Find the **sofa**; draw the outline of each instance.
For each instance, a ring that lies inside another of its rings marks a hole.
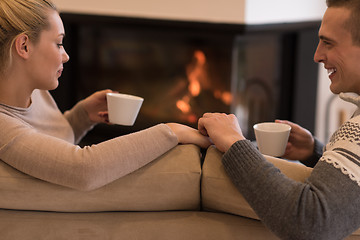
[[[222,239],[265,240],[279,239],[263,225],[254,212],[228,178],[221,163],[222,154],[213,146],[204,151],[193,145],[179,145],[144,167],[99,189],[85,192],[75,190],[49,183],[29,176],[0,161],[0,240],[39,240],[43,239],[60,240],[78,239],[95,240],[125,239],[129,240],[148,239],[201,239]],[[299,164],[271,157],[264,156],[270,161],[281,169],[283,173],[296,180],[303,181],[311,174],[311,169]],[[346,239],[360,239],[360,231],[356,231]]]

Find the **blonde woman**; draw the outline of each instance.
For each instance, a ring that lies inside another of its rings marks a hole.
[[[107,122],[106,93],[112,90],[100,91],[81,101],[64,114],[60,112],[48,91],[56,88],[59,84],[58,80],[63,70],[63,64],[70,60],[62,44],[65,32],[61,19],[54,5],[48,0],[0,0],[0,159],[18,170],[43,180],[60,185],[82,190],[89,190],[98,188],[119,178],[145,165],[180,143],[193,143],[205,148],[210,144],[209,140],[190,127],[174,123],[168,124],[160,124],[145,130],[117,138],[92,146],[81,148],[75,144],[97,123]]]

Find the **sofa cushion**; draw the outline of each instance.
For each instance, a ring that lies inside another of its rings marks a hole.
[[[231,181],[227,175],[221,161],[223,154],[214,147],[210,147],[207,152],[203,166],[201,192],[202,190],[202,204],[205,209],[226,212],[255,219],[259,219],[256,214]],[[266,159],[271,162],[280,169],[282,173],[295,180],[303,182],[311,173],[312,169],[298,163],[287,161],[269,156],[265,156]]]
[[[200,153],[199,148],[193,145],[179,145],[146,166],[101,188],[92,191],[84,192],[57,185],[40,180],[25,174],[0,161],[0,208],[9,209],[73,212],[118,211],[148,211],[171,210],[197,210],[200,206],[200,180],[201,176]]]
[[[236,216],[230,214],[193,211],[174,211],[152,212],[116,212],[94,213],[63,213],[7,210],[0,210],[0,224],[1,240],[10,240],[19,239],[23,240],[44,239],[55,239],[59,240],[80,239],[92,240],[115,239],[138,240],[138,239],[155,240],[183,240],[185,239],[204,240],[278,240],[278,238],[273,234],[259,221]]]

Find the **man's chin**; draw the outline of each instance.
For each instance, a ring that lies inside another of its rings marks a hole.
[[[338,94],[342,92],[345,92],[341,90],[332,84],[330,86],[330,91],[334,94]]]

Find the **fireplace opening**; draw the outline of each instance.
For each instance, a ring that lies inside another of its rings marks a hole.
[[[85,138],[82,144],[87,145],[143,129],[164,122],[178,122],[197,128],[197,120],[206,112],[214,112],[235,113],[246,136],[253,141],[252,124],[262,121],[272,121],[279,117],[293,120],[293,112],[294,98],[298,80],[299,62],[298,51],[312,51],[316,45],[316,34],[318,23],[281,27],[275,25],[252,28],[242,25],[185,22],[71,14],[61,14],[67,35],[64,41],[65,47],[70,56],[70,62],[66,63],[59,87],[52,93],[62,111],[71,108],[75,103],[96,91],[109,88],[123,93],[137,95],[145,98],[134,127],[101,124],[95,127]],[[317,71],[305,64],[310,75],[310,79],[315,85],[314,89],[316,94],[316,77]],[[310,35],[305,38],[307,47],[301,47],[303,43],[302,36],[310,31]]]

